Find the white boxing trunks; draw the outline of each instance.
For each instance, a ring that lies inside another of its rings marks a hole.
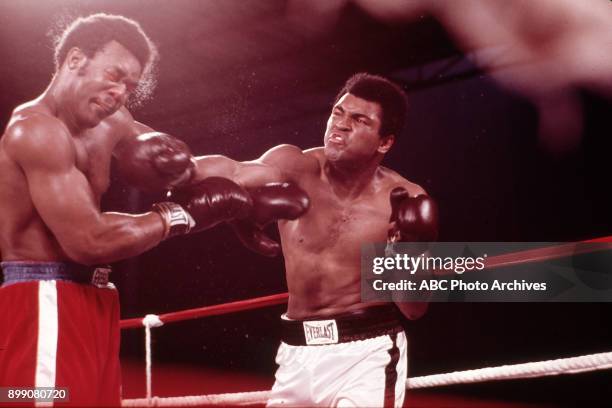
[[[367,407],[401,407],[404,399],[407,374],[407,339],[399,322],[398,313],[393,305],[385,305],[365,309],[359,312],[329,317],[321,320],[310,320],[304,321],[290,320],[283,316],[282,323],[283,338],[275,361],[279,365],[267,407],[286,406]]]

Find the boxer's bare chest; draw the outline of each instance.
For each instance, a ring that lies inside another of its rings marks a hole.
[[[308,213],[300,221],[294,233],[301,237],[303,247],[314,253],[332,250],[341,246],[344,252],[358,251],[363,243],[382,241],[386,239],[390,209],[387,189],[369,191],[356,197],[340,197],[330,184],[319,180],[313,180],[304,186],[311,196],[311,207]]]

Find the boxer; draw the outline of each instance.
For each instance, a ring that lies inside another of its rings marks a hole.
[[[100,212],[100,197],[108,187],[111,156],[115,155],[128,179],[149,189],[180,185],[190,181],[195,166],[186,144],[134,121],[124,105],[150,73],[156,54],[155,47],[137,23],[122,16],[97,14],[78,19],[64,32],[56,48],[56,71],[47,89],[38,97],[14,109],[0,142],[0,249],[4,281],[0,293],[0,387],[20,388],[45,387],[67,387],[71,405],[120,405],[119,332],[119,309],[117,293],[108,281],[109,268],[102,265],[142,253],[170,237],[206,229],[221,222],[241,219],[253,213],[251,197],[246,190],[230,180],[217,177],[197,180],[179,200],[157,203],[151,211],[140,214]]]
[[[351,77],[337,95],[327,125],[322,146],[306,150],[290,145],[283,145],[272,148],[255,161],[241,163],[222,156],[204,156],[196,159],[195,180],[213,176],[227,177],[248,189],[270,182],[292,182],[310,197],[310,209],[298,219],[278,222],[284,256],[289,297],[287,310],[281,320],[283,336],[276,359],[279,366],[267,406],[401,406],[404,399],[407,374],[407,343],[397,310],[410,319],[419,318],[427,310],[427,303],[367,304],[360,301],[360,278],[361,244],[375,242],[426,241],[435,239],[438,229],[436,204],[421,187],[379,164],[402,131],[406,110],[405,93],[396,85],[383,77],[362,73]],[[274,254],[278,249],[265,233],[260,223],[248,217],[234,223],[241,239],[248,247],[266,255]]]

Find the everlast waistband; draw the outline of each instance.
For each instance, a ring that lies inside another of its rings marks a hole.
[[[89,266],[68,262],[45,262],[23,261],[0,262],[4,277],[4,286],[22,282],[46,280],[62,280],[85,284],[90,284],[99,287],[107,287],[111,270],[110,266]]]
[[[353,312],[314,320],[290,320],[283,315],[281,320],[282,332],[282,341],[287,344],[297,346],[334,344],[361,340],[399,332],[403,330],[400,321],[399,312],[393,304],[376,306]]]

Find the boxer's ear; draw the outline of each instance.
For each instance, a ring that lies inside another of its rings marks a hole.
[[[87,57],[81,49],[77,47],[72,47],[68,52],[66,56],[65,63],[69,70],[75,70],[80,68],[87,62]]]
[[[391,135],[381,137],[379,142],[379,146],[377,150],[380,153],[384,154],[388,152],[394,143],[395,139],[395,137],[392,133]]]

